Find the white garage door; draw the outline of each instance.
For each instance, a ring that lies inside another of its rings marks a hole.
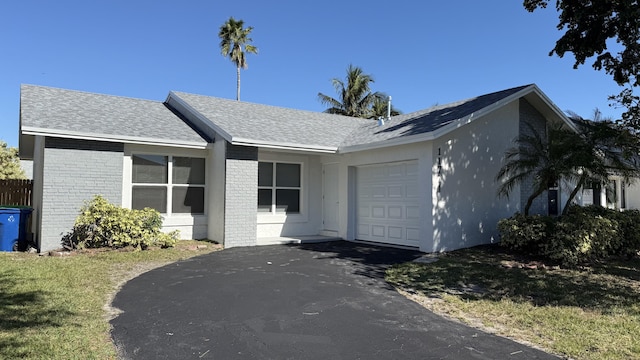
[[[419,227],[420,223],[419,210],[418,181],[418,167],[416,161],[357,167],[357,190],[356,239],[400,245],[419,246]]]

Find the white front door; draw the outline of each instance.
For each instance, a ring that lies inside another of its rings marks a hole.
[[[338,164],[327,164],[323,166],[323,229],[329,231],[338,231],[339,222],[338,217],[339,198],[338,193]]]
[[[419,209],[418,172],[417,160],[416,161],[400,162],[357,167],[356,193],[357,191],[356,239],[408,246],[419,246],[420,215]]]

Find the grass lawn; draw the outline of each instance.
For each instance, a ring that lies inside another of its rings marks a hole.
[[[220,249],[216,244],[192,241],[182,241],[173,249],[154,249],[143,251],[104,251],[59,257],[41,256],[23,253],[0,253],[0,359],[24,358],[35,359],[116,359],[116,353],[110,337],[109,310],[107,306],[118,287],[123,283],[141,272],[161,265]],[[205,244],[206,248],[196,246]]]
[[[385,278],[397,287],[406,295],[435,312],[460,320],[471,325],[541,347],[551,352],[576,359],[640,359],[640,259],[625,261],[614,261],[577,270],[543,267],[538,263],[520,259],[495,247],[481,247],[456,251],[441,255],[438,261],[428,264],[408,263],[389,268]]]

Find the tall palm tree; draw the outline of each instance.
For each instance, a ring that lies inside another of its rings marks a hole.
[[[371,91],[370,84],[374,82],[373,76],[364,73],[360,67],[349,65],[345,79],[345,82],[337,78],[332,79],[332,84],[338,94],[338,100],[322,93],[318,93],[318,99],[323,104],[329,106],[324,112],[349,116],[367,118],[369,115],[371,107],[378,95]]]
[[[258,48],[250,44],[253,40],[249,36],[254,27],[244,28],[244,24],[243,20],[236,20],[231,16],[220,28],[218,36],[221,40],[219,46],[220,46],[222,55],[229,58],[236,66],[237,72],[237,100],[240,101],[240,68],[246,69],[248,65],[246,61],[246,54],[250,53],[254,54],[258,54]]]

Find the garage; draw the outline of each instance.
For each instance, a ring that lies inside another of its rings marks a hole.
[[[418,247],[420,220],[418,185],[418,166],[417,161],[406,161],[357,167],[356,180],[356,239],[398,245]]]

